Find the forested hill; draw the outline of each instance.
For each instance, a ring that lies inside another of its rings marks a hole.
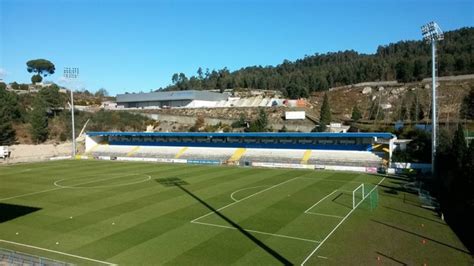
[[[375,54],[361,54],[353,50],[333,53],[317,54],[300,59],[293,62],[286,60],[281,64],[276,66],[256,66],[248,67],[232,72],[225,68],[218,71],[199,68],[195,76],[187,77],[182,73],[175,73],[172,78],[172,84],[164,89],[171,90],[204,89],[208,90],[217,89],[221,90],[242,88],[247,89],[260,89],[281,90],[290,97],[294,98],[307,96],[310,92],[326,90],[330,87],[345,85],[368,81],[374,81],[397,80],[401,82],[406,82],[420,80],[431,75],[431,52],[430,45],[425,42],[419,41],[402,41],[387,45],[379,46]],[[474,73],[474,27],[463,28],[445,33],[445,40],[441,41],[438,46],[439,64],[438,75],[442,76]]]

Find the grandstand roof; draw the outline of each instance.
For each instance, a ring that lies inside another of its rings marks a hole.
[[[254,133],[220,133],[198,132],[87,132],[86,134],[90,136],[142,136],[165,137],[173,136],[176,137],[269,137],[267,138],[275,137],[282,138],[280,137],[299,138],[303,137],[314,138],[370,138],[375,137],[385,139],[391,139],[397,137],[391,133],[368,132],[362,133],[318,133],[314,132],[308,133],[285,133],[287,132],[279,133],[274,132]]]
[[[116,95],[116,100],[118,103],[123,102],[140,102],[161,101],[184,100],[197,100],[216,101],[225,100],[229,97],[225,94],[205,91],[189,90],[184,91],[168,91],[145,93],[121,94]]]

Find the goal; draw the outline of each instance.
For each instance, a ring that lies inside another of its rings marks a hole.
[[[379,197],[377,187],[370,184],[364,185],[366,184],[362,184],[352,191],[352,208],[354,209],[359,206],[362,202],[367,201],[364,203],[364,207],[366,207],[370,209],[370,210],[374,210],[378,205]]]
[[[362,184],[352,191],[352,197],[353,209],[355,209],[365,198],[365,188],[364,184]]]

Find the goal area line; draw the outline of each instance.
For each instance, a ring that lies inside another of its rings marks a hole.
[[[346,214],[343,218],[333,229],[315,248],[305,259],[301,264],[301,266],[305,265],[305,264],[319,249],[334,233],[347,219],[357,208],[365,199],[367,197],[363,196],[365,197],[359,202],[357,204],[354,208],[350,210],[348,214]],[[384,177],[366,194],[369,195],[387,178]]]

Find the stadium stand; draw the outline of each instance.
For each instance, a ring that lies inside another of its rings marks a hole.
[[[182,133],[111,132],[88,132],[86,139],[86,155],[91,155],[95,157],[107,156],[112,158],[119,157],[174,159],[190,163],[221,163],[245,165],[251,165],[255,163],[275,163],[293,165],[336,166],[379,167],[389,161],[391,144],[396,137],[389,133]]]

